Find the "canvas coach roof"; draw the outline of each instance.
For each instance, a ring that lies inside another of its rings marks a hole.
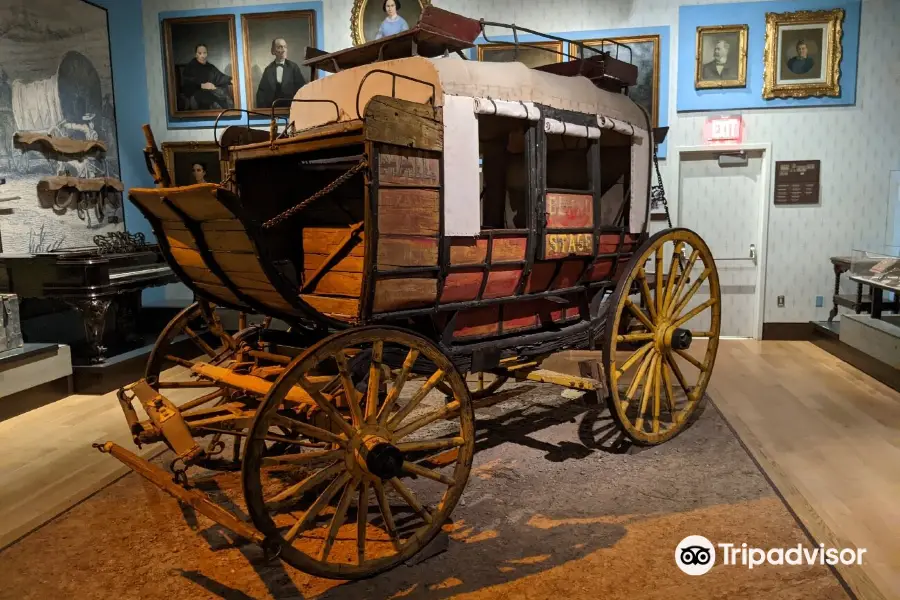
[[[649,128],[646,115],[634,102],[624,95],[602,90],[582,76],[567,77],[531,69],[521,63],[487,63],[448,57],[430,59],[416,56],[368,64],[338,72],[311,82],[299,90],[294,99],[311,100],[331,100],[337,104],[338,110],[330,103],[294,102],[289,116],[298,131],[338,120],[345,121],[360,118],[368,101],[375,96],[392,96],[420,103],[428,102],[433,93],[435,106],[443,106],[444,95],[490,98],[500,100],[528,102],[595,115],[601,115],[625,122],[645,131]]]

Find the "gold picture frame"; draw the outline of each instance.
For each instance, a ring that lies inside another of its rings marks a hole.
[[[764,99],[783,98],[801,98],[826,96],[837,97],[841,95],[840,78],[840,65],[842,58],[842,29],[845,11],[839,8],[834,10],[812,11],[802,11],[787,13],[766,13],[766,33],[764,59],[764,80],[763,95]]]
[[[520,62],[531,68],[562,62],[563,58],[563,45],[561,41],[553,41],[551,42],[533,42],[523,43],[518,46],[518,51],[516,51],[516,44],[510,43],[498,43],[478,44],[477,49],[477,61],[482,62]]]
[[[695,67],[695,89],[743,88],[747,86],[747,69],[749,25],[734,25],[702,26],[696,29]],[[716,51],[725,56],[724,62],[716,65]]]
[[[225,109],[241,108],[241,84],[238,74],[238,64],[235,15],[210,15],[206,16],[166,19],[162,21],[163,52],[165,59],[165,69],[168,109],[170,118],[189,118],[216,117]],[[207,45],[207,64],[215,68],[220,74],[230,78],[230,82],[213,90],[203,90],[191,94],[182,84],[183,71],[190,67],[195,59],[194,53],[198,44]],[[210,101],[205,91],[216,95],[210,109],[204,106]],[[204,94],[199,101],[198,94]],[[200,108],[192,108],[195,103]]]
[[[628,62],[629,58],[638,68],[638,81],[636,85],[631,87],[628,92],[631,99],[645,108],[650,116],[651,127],[659,127],[659,110],[660,92],[659,85],[661,65],[660,60],[661,35],[657,34],[649,34],[636,36],[579,40],[580,43],[590,47],[600,47],[609,46],[609,51],[614,58]],[[579,56],[579,47],[575,44],[570,44],[569,55],[574,56]],[[617,49],[611,42],[626,45],[631,49],[631,57],[626,49],[621,47]],[[588,52],[585,57],[590,57]]]
[[[316,78],[317,70],[301,64],[305,56],[305,46],[315,48],[317,44],[316,36],[317,14],[313,9],[278,11],[263,13],[250,13],[242,15],[243,58],[244,62],[244,82],[247,94],[247,109],[255,111],[271,112],[272,105],[264,106],[257,105],[257,100],[260,83],[265,73],[265,67],[275,59],[271,54],[271,43],[274,36],[281,36],[287,42],[288,54],[287,59],[297,64],[307,84]],[[291,107],[285,100],[274,112],[278,115],[288,114]],[[280,28],[265,27],[280,20],[286,24]],[[267,34],[261,40],[254,43],[254,32],[258,35]],[[295,25],[300,21],[305,21],[307,26],[302,29]],[[253,31],[257,22],[260,26],[258,32]],[[269,93],[270,98],[273,93],[270,86]],[[258,77],[254,68],[260,72]]]
[[[383,12],[385,2],[381,0],[354,0],[350,20],[351,36],[353,45],[357,46],[376,39],[373,32],[371,40],[366,37],[366,29],[372,29],[373,23],[377,22],[378,13],[373,12],[373,8],[381,6],[379,11]],[[414,27],[420,17],[423,10],[432,4],[431,0],[394,0],[402,5],[397,13],[402,17],[410,28]],[[415,15],[415,22],[411,22],[414,12],[415,7],[419,8],[418,15]]]
[[[192,168],[194,163],[201,162],[205,168],[205,182],[221,184],[223,171],[220,159],[220,150],[218,144],[214,141],[188,141],[186,142],[164,142],[161,147],[166,167],[174,186],[184,186],[199,183],[193,177]]]

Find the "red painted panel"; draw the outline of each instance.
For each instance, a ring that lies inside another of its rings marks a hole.
[[[481,264],[485,262],[487,251],[487,239],[477,239],[461,237],[452,237],[450,244],[450,260],[452,265],[475,264]]]
[[[475,271],[471,271],[451,273],[447,276],[441,296],[441,303],[446,303],[475,300],[481,287],[482,280],[484,275],[483,271],[479,270]]]
[[[497,268],[492,270],[489,274],[488,280],[483,297],[484,299],[508,297],[514,295],[522,274],[522,268],[516,267],[510,268]]]
[[[563,263],[559,273],[553,283],[552,289],[560,289],[574,286],[580,277],[585,265],[585,261],[567,261]]]
[[[460,312],[457,317],[454,336],[456,338],[480,336],[498,333],[499,321],[499,306],[487,306],[489,307],[475,308]]]
[[[535,293],[545,291],[548,289],[556,269],[556,261],[537,263],[533,266],[526,289],[526,293]]]
[[[525,302],[519,302],[505,305],[503,311],[503,332],[506,333],[520,330],[536,328],[539,324],[539,320],[538,316],[541,301],[536,300]]]
[[[593,228],[593,199],[591,195],[585,194],[570,194],[548,193],[546,197],[547,228]]]
[[[599,254],[608,254],[615,253],[618,249],[620,237],[618,234],[610,233],[600,235]],[[634,234],[626,234],[623,241],[622,252],[629,252],[634,250],[638,236]]]
[[[493,244],[491,262],[493,263],[507,261],[524,261],[526,252],[527,241],[526,237],[494,237]]]

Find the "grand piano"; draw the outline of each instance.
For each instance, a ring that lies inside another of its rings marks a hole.
[[[78,310],[83,322],[88,351],[86,356],[77,355],[72,358],[82,358],[93,364],[103,363],[107,360],[105,340],[107,315],[112,305],[115,310],[117,336],[122,337],[133,337],[141,304],[141,293],[143,289],[174,283],[178,281],[162,256],[157,245],[145,243],[143,234],[132,235],[123,232],[94,237],[95,246],[64,249],[43,253],[29,254],[0,254],[0,292],[17,294],[21,300],[37,299],[62,301]]]

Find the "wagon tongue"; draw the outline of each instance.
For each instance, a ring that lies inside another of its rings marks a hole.
[[[116,444],[108,441],[104,444],[94,444],[102,453],[109,453],[137,473],[176,499],[189,505],[205,516],[249,541],[264,545],[266,541],[264,535],[249,524],[242,521],[235,515],[209,500],[206,495],[196,489],[187,489],[178,483],[169,473]]]

